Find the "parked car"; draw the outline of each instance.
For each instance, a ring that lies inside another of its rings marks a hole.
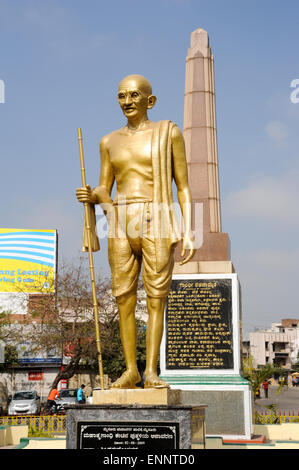
[[[60,399],[56,399],[58,405],[60,403],[64,405],[68,405],[77,404],[77,389],[62,389],[64,390],[59,390],[59,393],[61,400]]]
[[[40,397],[38,395],[36,391],[22,390],[14,393],[8,407],[8,415],[27,414],[39,414],[41,407]]]

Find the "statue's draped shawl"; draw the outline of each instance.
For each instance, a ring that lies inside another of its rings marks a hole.
[[[174,208],[172,188],[172,155],[171,136],[172,130],[175,124],[170,121],[165,120],[157,123],[153,130],[151,150],[152,156],[153,182],[153,195],[154,209],[153,213],[156,256],[156,267],[158,273],[167,265],[169,260],[171,247],[180,240],[179,229]]]
[[[172,188],[172,155],[171,136],[172,130],[175,124],[170,121],[164,120],[156,123],[153,129],[151,145],[151,151],[153,178],[153,209],[152,214],[156,259],[156,269],[158,273],[166,266],[169,261],[172,245],[177,243],[181,239],[174,206]],[[94,251],[99,251],[100,247],[96,231],[96,222],[94,205],[90,205],[92,249]],[[88,251],[86,228],[84,222],[83,241],[82,251]]]

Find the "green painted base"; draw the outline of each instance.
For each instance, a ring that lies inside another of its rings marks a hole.
[[[169,385],[209,385],[213,386],[218,385],[240,385],[245,386],[249,384],[248,380],[244,379],[242,376],[238,375],[226,376],[228,375],[196,375],[192,376],[186,375],[177,375],[173,376],[160,376],[161,379],[166,381]]]

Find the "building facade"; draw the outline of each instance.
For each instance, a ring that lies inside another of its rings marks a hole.
[[[255,367],[271,364],[288,369],[290,369],[292,365],[298,361],[299,353],[299,319],[284,319],[279,323],[272,323],[271,328],[263,330],[259,330],[249,333],[250,353],[253,358]]]

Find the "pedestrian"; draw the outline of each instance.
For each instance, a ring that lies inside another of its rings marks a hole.
[[[47,402],[45,407],[45,411],[49,409],[49,411],[52,407],[53,406],[54,406],[56,410],[57,406],[55,399],[58,398],[60,399],[60,395],[55,385],[54,387],[52,387],[50,392],[48,396]]]
[[[86,402],[84,390],[85,386],[83,383],[79,389],[78,388],[77,395],[77,400],[79,404],[84,404]]]
[[[265,395],[265,398],[268,398],[268,393],[269,383],[267,379],[266,378],[263,382],[263,387]]]

